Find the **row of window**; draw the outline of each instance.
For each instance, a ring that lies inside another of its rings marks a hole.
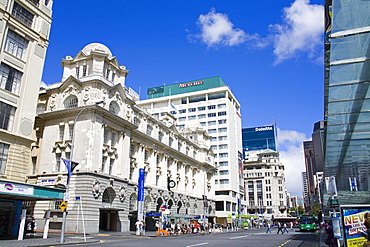
[[[208,100],[213,100],[222,98],[226,98],[226,92],[222,92],[220,93],[215,93],[206,95],[196,96],[195,96],[184,98],[181,99],[181,103],[184,104],[200,102],[205,101],[207,100],[207,96],[208,96]]]
[[[220,144],[222,145],[218,145],[218,149],[221,149],[219,150],[224,149],[228,149],[228,144]],[[217,150],[217,145],[213,145],[211,146],[212,150]]]
[[[210,118],[218,116],[225,116],[226,114],[226,112],[219,112],[216,114],[217,113],[201,114],[197,116],[198,115],[193,115],[186,117],[179,117],[178,120],[179,122],[183,121],[201,119]],[[222,123],[226,123],[226,119],[225,121],[222,121]],[[153,115],[155,115],[154,113]]]
[[[216,105],[211,105],[209,106],[203,106],[195,108],[184,109],[180,109],[179,112],[181,114],[186,113],[188,111],[189,113],[198,111],[205,111],[207,107],[208,110],[216,109]],[[217,107],[219,109],[221,109],[226,108],[226,104],[218,104]]]

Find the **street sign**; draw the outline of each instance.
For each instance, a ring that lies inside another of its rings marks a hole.
[[[166,207],[165,206],[161,206],[160,210],[161,208],[161,211],[165,211],[166,209]]]
[[[67,207],[68,206],[66,202],[64,201],[59,205],[61,206],[59,206],[62,211],[66,211],[65,210]]]

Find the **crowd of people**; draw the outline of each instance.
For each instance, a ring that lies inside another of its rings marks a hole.
[[[170,222],[166,222],[168,221],[162,222],[156,221],[155,225],[156,229],[156,231],[165,230],[168,235],[170,236],[174,235],[189,234],[208,234],[214,232],[222,232],[224,227],[223,225],[210,223],[200,223],[196,221],[186,224],[179,221],[176,223],[172,221]]]

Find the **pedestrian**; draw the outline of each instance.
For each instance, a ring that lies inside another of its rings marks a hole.
[[[36,228],[36,224],[35,219],[33,216],[30,223],[30,236],[34,236],[34,231]]]
[[[335,239],[332,227],[328,224],[330,223],[326,223],[325,226],[325,231],[328,235],[327,239],[325,240],[325,244],[329,245],[329,247],[338,247],[336,237]]]
[[[291,222],[290,225],[290,229],[292,232],[293,228],[293,222]]]
[[[279,234],[280,230],[282,234],[284,234],[281,223],[279,221],[278,223],[278,227],[277,234]]]
[[[266,233],[269,233],[267,232],[272,233],[271,231],[271,227],[270,223],[267,223],[267,228]]]
[[[284,225],[283,230],[283,234],[284,232],[288,233],[287,226],[285,222],[284,224],[283,227]]]
[[[141,235],[141,221],[137,220],[135,224],[136,230],[136,235]]]

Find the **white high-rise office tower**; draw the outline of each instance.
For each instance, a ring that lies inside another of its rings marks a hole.
[[[244,205],[244,188],[243,175],[242,152],[241,127],[240,105],[228,86],[224,82],[220,77],[213,77],[204,79],[151,88],[148,89],[148,99],[139,101],[138,100],[137,104],[147,109],[155,117],[159,117],[168,112],[172,113],[177,119],[177,127],[180,132],[190,126],[206,129],[211,138],[211,146],[215,155],[215,165],[219,168],[215,178],[215,184],[209,186],[214,186],[216,202],[216,209],[217,223],[226,225],[235,222],[235,216],[244,213],[240,211],[246,208]]]

